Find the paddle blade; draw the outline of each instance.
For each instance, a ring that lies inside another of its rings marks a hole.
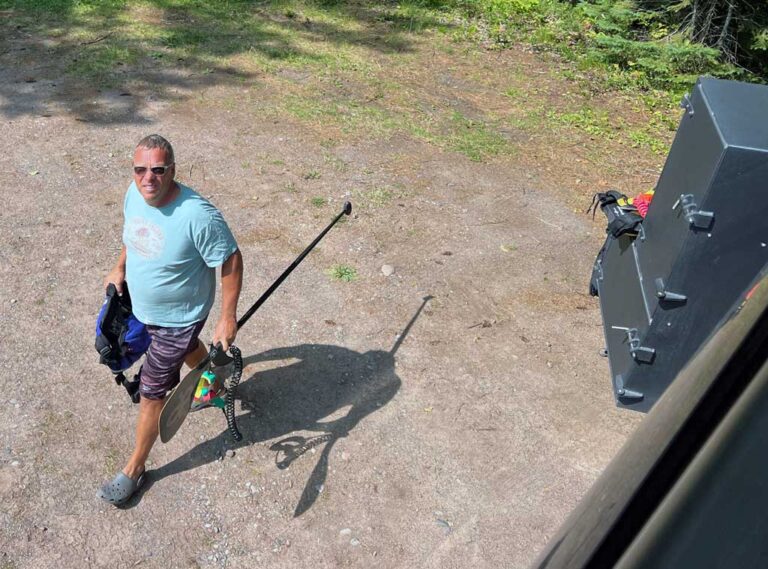
[[[170,441],[175,435],[183,423],[190,410],[197,385],[207,367],[199,367],[190,371],[181,381],[174,391],[167,397],[159,418],[159,428],[160,438],[163,443]]]

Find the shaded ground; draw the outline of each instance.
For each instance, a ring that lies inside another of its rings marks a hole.
[[[0,387],[10,401],[0,422],[0,567],[304,567],[526,567],[642,417],[613,407],[606,362],[596,356],[603,343],[599,311],[585,286],[603,229],[578,212],[594,190],[616,185],[631,193],[653,185],[661,158],[629,137],[659,118],[629,99],[592,93],[560,63],[521,49],[488,53],[437,32],[411,31],[376,14],[355,20],[348,45],[332,63],[242,60],[242,53],[224,54],[226,65],[200,69],[211,62],[165,66],[159,78],[137,53],[124,77],[95,75],[91,84],[58,57],[76,36],[6,19],[0,53],[0,119],[4,128],[0,175],[4,198],[0,216],[0,351],[4,364]],[[124,509],[108,508],[94,498],[99,483],[117,471],[130,450],[135,409],[97,363],[91,335],[103,277],[119,252],[122,202],[134,143],[148,132],[161,132],[175,144],[180,176],[221,208],[238,238],[247,264],[242,304],[253,302],[340,208],[343,199],[352,199],[356,214],[333,231],[242,331],[238,343],[247,359],[238,412],[245,440],[234,446],[217,411],[192,415],[174,440],[154,450],[147,489]],[[269,26],[298,26],[303,53],[318,54],[337,36],[315,14],[264,12]],[[357,270],[357,281],[334,280],[326,271],[338,263]],[[170,18],[145,7],[142,18]],[[380,270],[385,263],[396,269],[388,278]],[[89,42],[104,34],[93,28]]]

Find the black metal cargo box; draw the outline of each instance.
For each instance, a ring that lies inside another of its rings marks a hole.
[[[605,249],[596,262],[595,271],[614,391],[618,405],[647,412],[768,261],[768,87],[702,77],[682,105],[685,111],[647,213],[637,237],[608,238]]]

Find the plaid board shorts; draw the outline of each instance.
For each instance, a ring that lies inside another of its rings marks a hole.
[[[180,382],[180,370],[186,356],[197,348],[199,335],[205,324],[206,318],[189,326],[176,328],[147,325],[147,330],[151,338],[151,343],[139,372],[141,396],[150,399],[163,399],[167,393]]]

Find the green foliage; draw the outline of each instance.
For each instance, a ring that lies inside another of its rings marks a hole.
[[[614,138],[614,129],[611,124],[607,113],[603,112],[596,112],[592,109],[588,108],[584,108],[570,113],[558,113],[552,110],[546,111],[546,117],[552,122],[570,126],[582,131],[591,136],[610,138]]]
[[[675,38],[665,42],[655,41],[639,41],[599,33],[594,36],[592,45],[588,49],[588,53],[594,60],[602,62],[628,73],[642,86],[666,88],[673,90],[684,89],[695,81],[698,75],[709,74],[724,77],[738,75],[736,71],[720,61],[718,50]]]
[[[598,0],[593,3],[582,3],[578,5],[578,10],[583,16],[585,21],[597,32],[605,34],[628,38],[632,36],[637,29],[647,28],[653,24],[655,19],[652,13],[637,9],[632,0]]]
[[[751,46],[752,50],[764,51],[768,52],[768,27],[755,34],[752,41]]]
[[[523,15],[533,13],[539,6],[539,0],[486,0],[479,2],[466,2],[466,4],[474,4],[484,13],[493,19],[498,21],[506,19],[511,15]]]
[[[377,187],[365,192],[358,192],[359,195],[369,204],[375,207],[382,207],[389,203],[393,198],[394,196],[392,191],[386,188]]]
[[[468,0],[459,4],[467,16],[486,23],[475,27],[476,35],[484,34],[499,46],[522,41],[557,52],[583,69],[601,71],[606,85],[611,88],[639,87],[645,89],[662,89],[676,95],[690,88],[697,76],[706,74],[724,78],[761,80],[740,66],[734,65],[727,49],[731,29],[726,27],[725,14],[721,14],[713,29],[716,42],[694,41],[685,25],[695,4],[719,7],[716,0],[582,0],[578,2],[551,0]],[[742,11],[738,12],[739,39],[743,44],[740,53],[751,52],[752,69],[763,72],[763,77],[768,76],[768,8],[751,8],[750,18],[745,17],[745,0],[732,0]],[[754,54],[762,54],[762,63],[757,62]],[[742,41],[742,34],[747,34],[748,42]]]
[[[332,278],[344,282],[351,282],[357,280],[358,276],[356,269],[348,265],[340,264],[335,264],[325,272]]]
[[[668,146],[664,141],[657,138],[642,130],[633,130],[628,133],[628,137],[634,147],[639,147],[646,148],[658,155],[663,156],[667,154],[668,150]]]
[[[508,149],[507,142],[497,131],[478,121],[469,119],[458,112],[454,112],[451,117],[452,128],[453,132],[448,138],[449,146],[453,149],[465,155],[473,161],[481,162],[490,157],[498,155]]]

